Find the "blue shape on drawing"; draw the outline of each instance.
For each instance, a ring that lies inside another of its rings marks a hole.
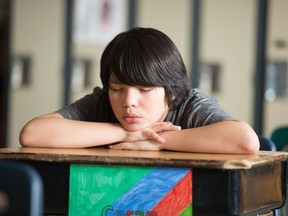
[[[129,191],[115,201],[112,205],[114,210],[129,211],[134,211],[140,210],[146,212],[152,210],[171,189],[188,173],[190,169],[182,168],[168,168],[162,167],[154,170],[149,173],[132,187]]]

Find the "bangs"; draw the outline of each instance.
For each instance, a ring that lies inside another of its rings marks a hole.
[[[161,75],[159,75],[159,63],[157,64],[154,59],[151,58],[151,53],[145,52],[138,44],[138,46],[122,51],[119,59],[119,55],[115,53],[111,58],[110,76],[113,76],[114,79],[126,85],[135,86],[163,86],[163,83],[161,81]]]

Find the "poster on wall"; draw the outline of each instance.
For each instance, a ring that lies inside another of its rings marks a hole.
[[[106,44],[110,41],[119,33],[126,30],[127,26],[127,0],[76,0],[74,8],[74,22],[73,43],[76,44]]]

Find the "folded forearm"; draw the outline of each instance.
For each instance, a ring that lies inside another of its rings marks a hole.
[[[118,124],[102,123],[87,122],[71,120],[59,118],[38,118],[33,120],[25,126],[22,130],[20,134],[20,141],[21,145],[25,146],[34,147],[43,147],[66,148],[77,148],[90,147],[108,144],[121,141],[124,139],[125,133],[122,127]]]
[[[162,145],[164,150],[165,149],[177,151],[198,152],[207,153],[223,153],[246,154],[254,154],[258,151],[259,147],[259,141],[257,136],[250,126],[244,122],[234,121],[225,121],[218,123],[214,124],[197,128],[189,129],[178,131],[164,132],[161,136],[165,139],[165,143]]]

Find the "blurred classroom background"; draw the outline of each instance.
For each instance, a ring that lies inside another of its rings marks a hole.
[[[201,88],[217,98],[221,104],[233,117],[245,120],[260,134],[270,138],[276,128],[288,125],[288,30],[287,26],[288,14],[288,0],[146,0],[0,0],[0,130],[0,147],[10,147],[19,146],[18,135],[20,130],[27,121],[38,115],[54,111],[92,91],[94,86],[101,85],[99,75],[101,54],[109,41],[118,33],[136,26],[157,28],[167,34],[175,42],[181,53],[191,80],[192,87]]]

